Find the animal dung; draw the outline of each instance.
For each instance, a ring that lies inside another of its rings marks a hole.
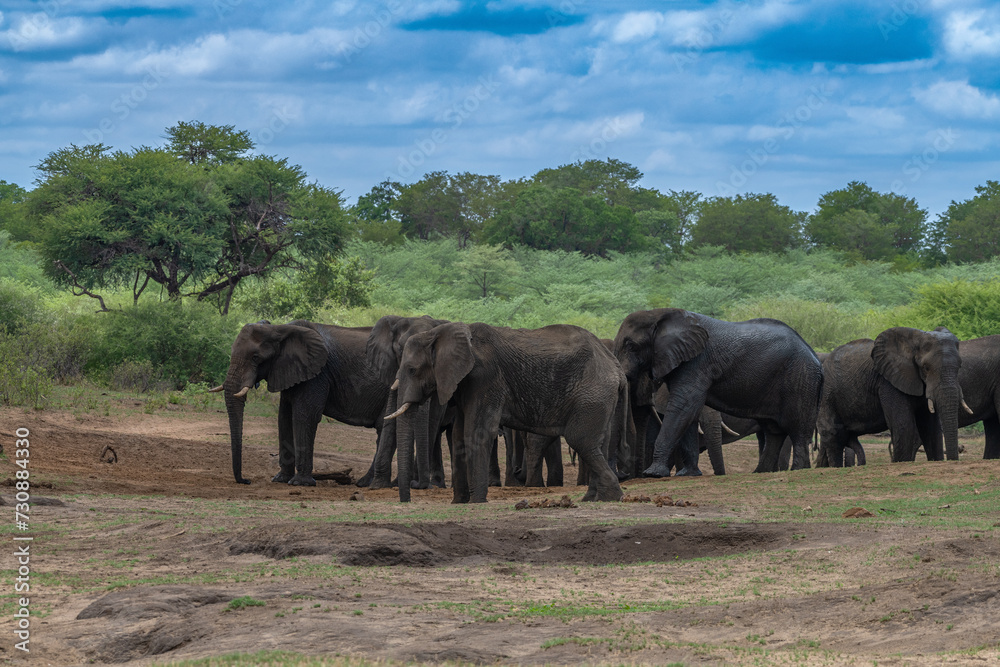
[[[576,508],[577,506],[568,495],[564,495],[558,500],[550,498],[538,499],[531,500],[524,499],[515,504],[514,509],[517,510],[540,508],[552,508],[556,507],[567,508]]]
[[[858,507],[854,507],[844,512],[842,516],[844,518],[861,518],[874,517],[875,515],[871,512],[864,508]]]

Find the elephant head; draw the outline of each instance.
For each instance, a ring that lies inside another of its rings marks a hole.
[[[708,344],[709,334],[691,313],[680,309],[664,308],[632,313],[623,322],[615,339],[615,353],[633,388],[646,368],[653,379],[662,379],[684,362],[694,358],[703,352]]]
[[[245,325],[233,343],[230,363],[225,382],[211,391],[224,391],[230,427],[234,479],[239,483],[248,484],[249,480],[242,478],[242,434],[245,397],[248,391],[261,380],[266,381],[269,392],[283,391],[318,375],[327,361],[327,348],[321,335],[302,320],[283,325],[272,325],[266,322]]]
[[[435,393],[441,405],[446,405],[454,394],[459,384],[472,370],[475,365],[470,328],[465,323],[448,323],[410,337],[405,345],[398,373],[399,383],[398,394],[401,407],[386,419],[395,418],[414,405],[421,403]]]
[[[447,322],[443,320],[437,320],[425,315],[417,318],[388,315],[379,319],[371,331],[366,346],[366,355],[368,363],[375,368],[383,382],[388,385],[393,384],[397,374],[405,345],[409,338],[416,333],[429,330]]]
[[[876,370],[898,390],[908,395],[926,397],[929,411],[939,417],[945,442],[947,459],[958,460],[958,446],[957,435],[959,408],[965,407],[958,376],[961,363],[958,338],[944,327],[940,327],[931,332],[905,327],[894,327],[883,332],[876,338],[871,354]]]

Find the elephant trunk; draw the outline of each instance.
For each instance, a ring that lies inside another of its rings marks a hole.
[[[415,415],[411,414],[411,419],[406,421],[411,421],[416,452],[417,480],[416,488],[425,489],[430,487],[430,430],[431,414],[433,400],[429,400],[419,407]]]
[[[232,464],[235,481],[240,484],[250,484],[249,480],[242,477],[242,439],[245,398],[227,392],[225,396],[226,407],[229,419],[231,442]]]
[[[410,502],[411,481],[413,466],[414,413],[404,414],[397,424],[397,465],[399,496],[400,502]]]
[[[958,447],[958,430],[959,412],[962,408],[962,399],[960,386],[956,376],[943,378],[941,383],[935,387],[928,387],[928,400],[933,402],[936,414],[940,421],[945,447],[945,455],[948,460],[958,460],[959,456]]]

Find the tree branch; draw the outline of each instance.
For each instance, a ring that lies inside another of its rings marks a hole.
[[[71,292],[76,296],[80,296],[84,295],[96,299],[100,304],[101,308],[99,312],[110,312],[101,296],[93,293],[80,284],[76,275],[60,260],[55,260],[54,265],[58,268],[66,272],[72,279],[73,283]]]

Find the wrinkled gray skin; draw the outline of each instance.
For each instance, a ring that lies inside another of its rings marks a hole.
[[[510,486],[543,487],[562,486],[564,482],[564,473],[560,437],[542,436],[522,431],[503,428],[506,447],[506,468],[504,484]],[[547,473],[543,478],[543,462]]]
[[[425,489],[431,486],[432,469],[441,471],[439,482],[443,488],[443,466],[440,445],[435,449],[439,460],[431,462],[432,448],[440,433],[446,407],[431,400],[400,416],[396,423],[394,442],[388,437],[380,438],[370,488],[389,488],[393,450],[398,452],[399,497],[401,502],[410,502],[410,488]],[[405,317],[388,315],[379,319],[372,329],[366,345],[366,357],[368,362],[378,373],[384,383],[390,387],[395,382],[405,342],[414,334],[429,330],[447,322],[427,317]],[[387,415],[397,410],[397,391],[389,388]],[[416,453],[416,471],[414,471],[414,446]]]
[[[324,415],[351,425],[372,427],[381,432],[389,390],[365,360],[365,346],[371,328],[346,328],[297,320],[285,325],[262,323],[244,325],[233,344],[230,365],[225,382],[220,388],[224,392],[230,427],[233,471],[236,482],[246,484],[251,482],[242,477],[242,435],[245,398],[236,395],[266,380],[268,391],[280,393],[278,424],[280,470],[271,481],[300,485],[313,486],[313,449],[317,426]]]
[[[614,359],[592,334],[572,325],[554,325],[535,330],[511,329],[480,324],[449,323],[410,337],[406,344],[399,372],[399,400],[413,407],[427,400],[452,401],[457,409],[452,460],[454,503],[486,502],[489,478],[489,453],[501,426],[548,436],[564,436],[568,442],[591,467],[592,473],[585,500],[619,500],[623,493],[606,459],[614,419],[627,419],[627,381]]]
[[[992,335],[960,342],[962,365],[959,372],[959,379],[965,400],[972,412],[971,414],[964,409],[960,411],[959,426],[964,426],[983,420],[985,435],[984,459],[1000,459],[1000,379],[1000,335]]]
[[[793,457],[792,469],[809,468],[808,444],[815,426],[823,373],[815,353],[795,331],[779,320],[759,319],[736,323],[726,322],[678,309],[660,309],[631,313],[622,324],[615,340],[615,353],[633,386],[646,376],[670,386],[670,393],[651,465],[643,471],[644,476],[669,477],[671,456],[679,445],[684,466],[677,475],[699,475],[697,418],[704,404],[726,414],[758,420],[766,432],[766,445],[755,472],[776,472],[784,437],[791,437]]]
[[[863,454],[857,436],[889,430],[892,435],[892,461],[913,461],[920,446],[924,446],[928,460],[942,460],[942,432],[948,460],[958,460],[957,432],[962,399],[959,372],[962,365],[958,338],[943,328],[930,332],[904,327],[895,327],[882,332],[875,340],[861,339],[843,345],[832,351],[823,364],[825,378],[818,423],[820,446],[830,464],[837,467],[844,463],[844,447],[852,446],[861,463]],[[934,404],[934,412],[930,411],[929,402]]]

